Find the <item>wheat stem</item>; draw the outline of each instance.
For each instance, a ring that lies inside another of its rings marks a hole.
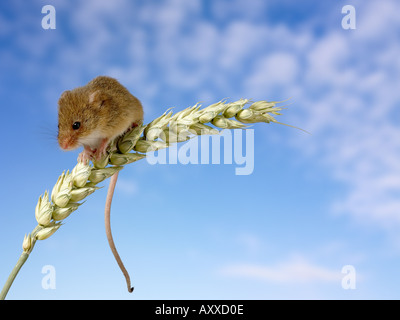
[[[29,254],[25,252],[23,252],[20,256],[17,262],[17,263],[11,272],[0,294],[0,300],[4,300],[11,286],[19,271],[28,258],[29,256]]]

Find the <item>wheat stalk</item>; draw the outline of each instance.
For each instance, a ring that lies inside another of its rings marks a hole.
[[[112,142],[108,148],[108,153],[102,159],[93,162],[93,165],[78,162],[71,172],[67,171],[61,174],[52,190],[51,196],[47,190],[40,196],[35,209],[35,216],[38,224],[31,233],[25,235],[22,246],[23,251],[16,265],[10,274],[0,294],[0,299],[4,299],[21,267],[26,261],[32,251],[37,240],[46,240],[60,228],[64,220],[82,204],[84,199],[98,189],[97,184],[108,178],[123,168],[124,165],[137,161],[146,157],[146,153],[168,147],[174,143],[185,141],[197,135],[212,134],[218,134],[220,130],[205,124],[210,123],[220,129],[226,129],[247,128],[246,124],[261,122],[269,123],[273,122],[278,123],[273,115],[279,115],[283,107],[277,106],[278,102],[257,101],[251,104],[247,109],[243,107],[251,101],[245,99],[241,99],[235,102],[228,103],[224,100],[201,109],[199,103],[174,114],[169,110],[148,124],[136,127],[117,140]]]

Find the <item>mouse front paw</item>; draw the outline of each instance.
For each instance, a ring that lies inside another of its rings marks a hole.
[[[100,146],[93,152],[93,155],[92,155],[95,160],[99,160],[105,156],[107,155],[107,149],[109,142],[109,140],[107,139],[102,139]]]
[[[93,150],[86,148],[79,154],[78,158],[78,162],[82,162],[82,163],[86,164],[93,159],[94,154]]]

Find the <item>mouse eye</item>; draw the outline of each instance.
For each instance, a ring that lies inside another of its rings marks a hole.
[[[76,130],[80,128],[81,123],[79,122],[74,122],[72,126],[73,130]]]

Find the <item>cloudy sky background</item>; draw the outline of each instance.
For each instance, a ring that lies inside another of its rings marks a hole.
[[[3,144],[1,149],[0,280],[2,285],[20,255],[23,236],[35,227],[34,209],[39,195],[53,186],[62,170],[74,168],[78,152],[62,153],[56,143],[57,100],[64,90],[83,85],[99,74],[114,76],[144,103],[146,124],[172,106],[177,112],[200,101],[205,106],[224,99],[283,100],[290,98],[290,106],[278,120],[306,129],[311,135],[277,124],[258,124],[253,126],[255,138],[254,173],[246,176],[235,176],[236,164],[183,165],[179,164],[151,165],[145,160],[127,166],[120,174],[112,209],[112,226],[115,242],[135,287],[133,295],[126,292],[124,279],[109,249],[105,235],[103,214],[106,188],[99,190],[50,238],[37,244],[9,292],[9,299],[309,299],[399,299],[400,241],[400,94],[399,85],[400,63],[400,4],[396,1],[263,1],[259,0],[171,1],[19,1],[0,3],[0,88]],[[41,8],[48,3],[56,8],[56,30],[43,30]],[[342,6],[352,4],[356,10],[356,30],[342,29]],[[342,289],[342,267],[352,265],[356,271],[356,289]],[[42,288],[42,268],[47,265],[55,266],[56,290]]]

